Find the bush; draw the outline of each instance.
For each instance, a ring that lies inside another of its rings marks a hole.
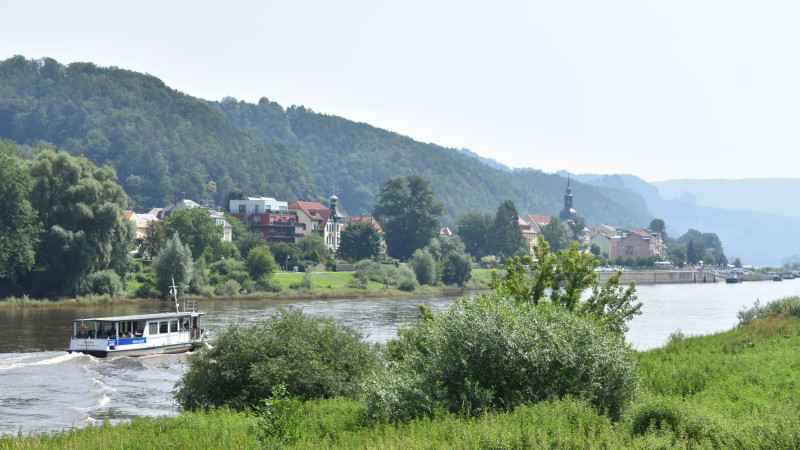
[[[123,294],[125,289],[121,279],[117,273],[110,269],[89,274],[81,283],[78,292],[81,295],[95,294],[104,295],[108,295],[112,297],[117,297]]]
[[[289,392],[301,399],[322,398],[357,395],[362,381],[380,365],[377,350],[363,339],[361,334],[348,327],[336,324],[328,319],[307,316],[297,309],[278,309],[268,321],[246,325],[232,325],[219,333],[208,347],[188,356],[188,369],[176,386],[175,400],[185,409],[204,409],[220,406],[229,406],[236,409],[245,409],[256,405],[260,399],[270,397],[272,387],[283,383]]]
[[[633,353],[621,335],[600,327],[593,320],[545,305],[535,306],[497,297],[487,296],[479,298],[462,298],[447,312],[401,333],[401,339],[415,341],[395,343],[391,347],[406,352],[399,357],[388,375],[374,378],[370,383],[367,399],[367,412],[370,417],[381,420],[406,420],[425,412],[429,414],[439,408],[453,412],[467,411],[476,414],[492,409],[511,409],[522,404],[569,396],[585,399],[613,418],[618,418],[620,412],[632,397],[638,384]]]
[[[427,250],[421,249],[417,249],[413,254],[408,263],[413,270],[419,284],[432,286],[436,284],[436,262],[432,255]]]
[[[242,285],[237,281],[233,279],[229,279],[221,284],[217,285],[214,289],[215,294],[221,296],[230,296],[238,294],[242,291]]]
[[[271,439],[276,440],[283,444],[289,444],[295,442],[300,434],[300,425],[301,402],[290,396],[283,383],[272,387],[272,397],[268,399],[262,399],[259,406],[255,410],[258,420],[255,428],[257,437],[264,444],[268,444]]]
[[[684,425],[686,421],[683,412],[674,400],[659,397],[644,402],[633,407],[631,413],[631,430],[634,434],[641,435],[645,434],[649,430],[667,430],[676,431]]]

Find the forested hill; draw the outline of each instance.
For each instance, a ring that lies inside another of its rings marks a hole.
[[[566,180],[560,176],[534,171],[508,173],[491,167],[456,150],[425,143],[372,126],[294,106],[287,109],[265,99],[254,105],[229,98],[213,103],[171,89],[156,77],[117,68],[103,68],[90,63],[61,64],[52,59],[32,60],[19,56],[0,62],[0,136],[31,147],[44,140],[75,155],[83,155],[99,165],[115,167],[122,186],[135,203],[129,206],[139,211],[168,204],[178,192],[198,202],[222,205],[229,190],[240,189],[245,195],[262,195],[287,200],[323,200],[336,193],[348,214],[370,214],[385,178],[418,174],[430,180],[433,191],[449,208],[443,223],[452,226],[456,218],[469,211],[492,213],[507,198],[515,203],[520,214],[556,215],[562,206]],[[624,190],[573,182],[574,206],[590,226],[600,222],[627,226],[646,226],[652,218],[639,196]],[[548,154],[531,154],[531,160],[546,158]]]
[[[269,194],[281,198],[317,198],[311,171],[304,160],[278,142],[260,139],[246,129],[233,124],[205,102],[171,89],[155,77],[117,68],[102,68],[90,63],[75,63],[65,66],[51,59],[31,60],[19,56],[0,62],[0,137],[35,146],[36,141],[48,141],[75,155],[83,155],[99,165],[110,165],[117,170],[119,180],[139,211],[169,204],[175,194],[181,192],[198,202],[221,204],[228,190],[234,188]],[[208,185],[209,181],[216,183],[216,190]]]
[[[247,127],[262,138],[279,139],[309,162],[316,174],[317,187],[323,195],[337,194],[349,214],[369,214],[385,178],[418,174],[430,180],[432,191],[449,207],[444,222],[450,225],[465,212],[472,211],[493,214],[500,203],[507,199],[513,200],[520,214],[557,215],[562,207],[566,184],[566,178],[533,170],[510,173],[490,167],[478,160],[456,150],[419,142],[402,135],[335,116],[317,113],[307,108],[292,106],[285,110],[282,106],[263,97],[257,105],[228,98],[212,104],[236,124]],[[590,225],[601,223],[646,226],[653,217],[647,211],[641,198],[624,190],[573,183],[576,209]],[[543,158],[546,154],[531,156]]]

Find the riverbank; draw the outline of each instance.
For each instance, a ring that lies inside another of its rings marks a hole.
[[[208,300],[324,300],[362,298],[406,297],[423,295],[458,297],[479,290],[487,290],[491,271],[483,269],[474,271],[474,279],[464,287],[454,286],[420,286],[413,291],[404,291],[378,283],[370,282],[367,286],[361,287],[351,282],[355,279],[353,272],[312,272],[312,289],[302,289],[292,288],[303,275],[302,273],[282,272],[274,274],[273,279],[283,289],[278,292],[252,292],[229,296],[209,296],[187,295],[202,302]],[[0,300],[0,309],[43,308],[120,304],[164,303],[165,299],[138,298],[133,296],[115,297],[100,295],[91,295],[74,298],[38,299],[27,297],[11,297]]]
[[[0,438],[0,448],[278,448],[552,448],[800,448],[800,407],[796,400],[800,395],[800,366],[796,349],[800,344],[800,324],[797,317],[768,315],[727,332],[691,338],[677,332],[665,347],[637,354],[640,383],[639,393],[618,422],[614,422],[581,400],[559,399],[521,407],[512,412],[492,412],[473,417],[451,414],[399,424],[375,423],[364,420],[359,402],[346,399],[327,399],[304,403],[293,426],[297,433],[295,442],[260,441],[255,433],[259,420],[253,413],[225,410],[181,414],[175,417],[137,418],[128,423],[113,426],[109,424],[34,436],[10,435]]]
[[[632,282],[636,282],[636,284],[675,284],[698,283],[708,283],[725,282],[724,275],[711,272],[670,270],[639,270],[637,271],[623,271],[620,279],[620,283],[626,285]],[[616,272],[598,272],[598,279],[602,284],[609,280]]]

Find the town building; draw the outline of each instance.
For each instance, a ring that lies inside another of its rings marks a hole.
[[[302,236],[313,233],[318,234],[323,237],[325,243],[328,248],[334,252],[339,248],[341,228],[343,224],[341,218],[335,210],[337,198],[335,195],[330,198],[331,208],[317,202],[297,201],[287,206],[290,211],[297,215],[297,236]]]
[[[288,203],[267,197],[250,197],[244,200],[230,200],[229,207],[232,215],[243,222],[247,231],[262,234],[268,243],[279,242],[296,243],[296,230],[298,219],[296,212],[290,211]]]

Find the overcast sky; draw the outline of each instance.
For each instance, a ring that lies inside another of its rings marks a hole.
[[[62,63],[85,61],[152,74],[174,89],[213,101],[228,96],[254,103],[264,96],[286,107],[296,105],[366,123],[446,147],[466,148],[512,167],[531,167],[548,172],[567,170],[574,173],[630,173],[651,181],[681,178],[722,178],[797,177],[800,147],[800,1],[763,2],[726,0],[704,1],[437,1],[433,0],[293,1],[72,1],[0,0],[4,18],[0,33],[0,60],[19,54],[29,58],[51,57]]]

